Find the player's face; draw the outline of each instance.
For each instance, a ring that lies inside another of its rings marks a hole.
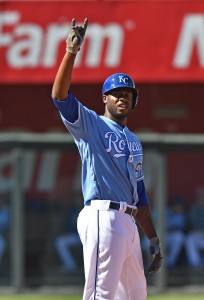
[[[103,95],[103,102],[104,102],[106,106],[105,111],[105,116],[117,122],[122,123],[121,121],[126,121],[128,115],[132,109],[133,99],[133,95],[131,89],[125,88],[120,88],[112,91],[107,95]]]

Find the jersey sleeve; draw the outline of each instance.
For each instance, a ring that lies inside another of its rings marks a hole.
[[[68,121],[71,123],[74,123],[78,118],[78,102],[73,96],[70,92],[69,93],[66,99],[62,100],[58,101],[60,100],[53,99],[53,101],[55,105],[60,112],[61,116],[62,116]]]
[[[144,182],[145,181],[141,180],[137,182],[137,190],[139,202],[138,200],[137,205],[138,207],[141,206],[149,205],[149,201],[146,193]]]
[[[140,165],[139,163],[137,166],[137,171],[136,169],[137,175],[137,183],[138,185],[140,181],[143,181],[144,177],[142,166],[142,164]]]
[[[89,109],[82,105],[74,95],[69,91],[68,95],[66,99],[62,101],[61,100],[59,101],[55,99],[52,100],[59,111],[60,114],[63,122],[65,126],[75,139],[77,141],[79,141],[82,137],[82,139],[86,140],[90,137],[92,132],[94,130],[97,119],[97,114],[93,111]]]

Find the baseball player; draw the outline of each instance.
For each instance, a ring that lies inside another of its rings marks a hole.
[[[152,263],[148,270],[151,274],[156,272],[161,265],[162,259],[159,240],[150,215],[150,208],[143,181],[142,160],[143,156],[141,143],[138,139],[126,126],[128,116],[134,109],[138,101],[138,92],[131,77],[123,73],[114,74],[105,80],[102,90],[102,99],[106,112],[101,116],[84,106],[70,91],[72,72],[76,56],[83,42],[88,23],[85,18],[83,26],[76,26],[74,18],[66,43],[66,51],[58,71],[53,85],[52,94],[53,101],[59,111],[64,124],[73,137],[80,153],[82,164],[82,189],[84,200],[84,207],[79,214],[77,225],[79,235],[83,245],[85,281],[83,300],[105,299],[110,300],[145,300],[147,293],[143,262],[138,231],[136,223],[140,225],[150,242],[150,252],[153,258]]]

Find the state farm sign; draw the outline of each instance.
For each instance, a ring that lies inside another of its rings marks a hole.
[[[28,82],[49,83],[53,82],[55,76],[61,60],[65,52],[65,43],[70,27],[72,17],[76,17],[78,22],[83,22],[85,17],[89,17],[89,24],[84,43],[77,56],[73,76],[73,82],[103,82],[106,77],[113,73],[120,72],[128,73],[138,82],[204,81],[204,3],[197,1],[191,3],[183,1],[165,2],[160,1],[148,2],[148,6],[142,2],[128,2],[114,1],[114,8],[111,1],[87,3],[83,1],[53,2],[28,2],[24,2],[10,2],[0,3],[1,8],[0,19],[0,58],[1,62],[0,73],[0,82],[5,83],[14,82],[23,83]],[[67,16],[66,12],[77,12],[77,16]],[[37,13],[38,9],[41,13]]]
[[[41,66],[47,68],[52,68],[56,63],[60,44],[66,40],[69,30],[69,24],[64,24],[60,25],[56,23],[49,23],[45,29],[39,24],[33,23],[21,23],[21,14],[17,11],[9,11],[11,12],[0,13],[0,47],[7,47],[6,58],[8,65],[13,68],[36,67]],[[107,41],[107,45],[105,49],[104,66],[111,67],[117,67],[120,63],[122,49],[124,38],[124,31],[121,25],[116,23],[112,23],[101,25],[98,23],[93,23],[89,25],[86,36],[86,38],[88,45],[84,60],[86,67],[90,68],[99,66],[102,60],[102,53],[106,39]],[[77,68],[82,64],[83,46],[77,57],[76,66]],[[11,30],[10,32],[5,32],[4,28],[10,26]]]

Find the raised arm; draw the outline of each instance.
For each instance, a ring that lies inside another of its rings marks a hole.
[[[52,90],[52,97],[55,99],[60,100],[64,100],[67,96],[70,85],[71,84],[72,72],[76,56],[78,51],[79,51],[83,41],[88,24],[88,20],[87,17],[84,21],[84,22],[83,26],[76,26],[75,23],[75,19],[72,19],[72,24],[70,32],[66,41],[66,52],[63,58],[55,78]]]

